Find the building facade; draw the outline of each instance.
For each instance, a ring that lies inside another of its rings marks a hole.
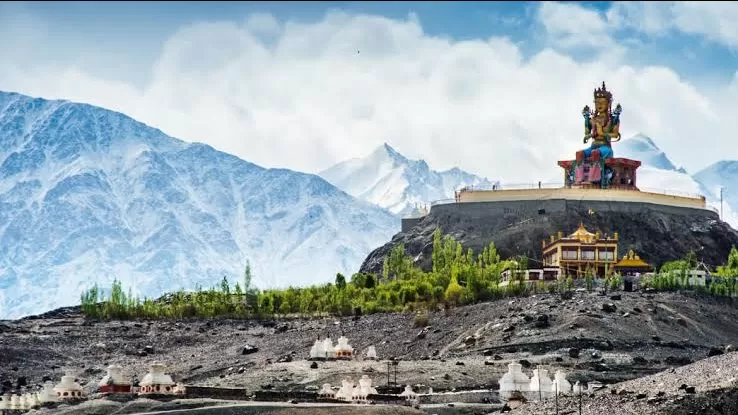
[[[559,278],[565,278],[570,276],[574,278],[583,278],[589,271],[594,276],[604,277],[615,273],[614,266],[617,262],[618,242],[618,232],[611,236],[589,232],[581,222],[578,229],[572,234],[565,236],[560,231],[556,236],[551,235],[549,241],[542,241],[542,253],[543,269],[557,269]]]

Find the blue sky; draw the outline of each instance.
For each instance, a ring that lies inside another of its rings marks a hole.
[[[19,3],[15,9],[24,9],[44,20],[53,39],[55,55],[72,56],[83,50],[87,54],[103,53],[112,49],[116,51],[114,59],[108,61],[106,70],[112,73],[149,67],[157,58],[166,39],[181,27],[195,22],[225,20],[241,22],[252,12],[271,13],[279,20],[317,21],[330,9],[377,15],[403,20],[411,13],[416,14],[422,23],[424,31],[431,35],[447,36],[457,40],[506,36],[515,41],[527,55],[549,46],[535,15],[540,2],[404,2],[400,1],[354,2],[199,2],[195,1],[179,2],[52,2]],[[635,65],[666,65],[698,84],[710,84],[731,79],[738,66],[738,57],[732,49],[722,44],[697,36],[676,32],[663,36],[648,37],[630,29],[612,31],[631,44],[628,59]],[[604,12],[612,6],[612,2],[576,2],[581,6]],[[573,50],[572,54],[586,59],[590,55],[585,51]]]
[[[721,158],[738,158],[733,136],[738,124],[731,114],[738,110],[738,57],[738,3],[685,2],[576,2],[3,2],[0,9],[0,90],[86,102],[123,112],[183,140],[202,141],[261,165],[315,172],[343,159],[364,155],[385,141],[409,157],[425,159],[438,170],[457,166],[490,177],[558,174],[553,160],[581,147],[581,106],[590,102],[592,89],[605,79],[624,106],[623,134],[641,133],[651,136],[676,164],[694,172]]]

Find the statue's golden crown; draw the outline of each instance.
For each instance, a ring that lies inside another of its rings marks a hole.
[[[594,98],[595,100],[599,98],[605,98],[609,101],[613,100],[612,99],[612,93],[606,89],[605,82],[603,81],[601,88],[596,88],[594,91]]]

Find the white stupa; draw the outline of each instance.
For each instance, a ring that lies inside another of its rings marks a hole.
[[[38,406],[37,397],[36,399],[36,394],[31,392],[29,392],[22,395],[21,401],[24,408],[28,410],[33,409],[33,408]]]
[[[14,410],[25,409],[22,407],[22,403],[19,395],[14,394],[11,396],[9,409],[16,409]]]
[[[500,392],[500,398],[505,399],[509,399],[511,393],[517,391],[522,392],[526,392],[529,390],[530,380],[522,371],[522,366],[518,363],[508,363],[508,372],[503,375],[499,380]]]
[[[335,358],[335,352],[333,344],[329,336],[328,338],[324,339],[323,344],[323,350],[325,354],[324,358],[330,359]]]
[[[311,347],[310,352],[310,359],[322,359],[326,358],[326,353],[324,347],[324,342],[320,340],[316,340],[313,346]]]
[[[540,392],[540,396],[543,400],[553,396],[553,383],[548,374],[548,370],[538,368],[533,370],[533,376],[530,381],[529,390],[533,392]]]
[[[371,345],[373,346],[368,346],[367,350],[366,351],[366,359],[377,360],[377,355],[376,351],[375,346]]]
[[[100,392],[107,393],[130,393],[131,389],[131,383],[122,373],[122,368],[118,365],[110,365],[107,369],[107,374],[103,377],[99,383]]]
[[[572,389],[572,385],[566,378],[565,373],[559,370],[555,373],[554,382],[555,386],[554,393],[558,392],[560,394],[566,394],[570,393]]]
[[[22,393],[20,396],[19,400],[20,402],[20,409],[24,409],[25,410],[30,409],[29,403],[27,399],[27,393]]]
[[[337,399],[351,401],[353,396],[353,391],[354,387],[353,382],[349,379],[342,380],[342,385],[340,389],[336,392],[335,397]]]
[[[354,350],[353,347],[348,344],[348,339],[343,336],[339,336],[337,345],[334,348],[336,358],[352,358]]]
[[[155,362],[150,365],[150,370],[144,377],[139,384],[139,394],[174,394],[174,389],[175,383],[170,376],[165,373],[166,365],[157,362]]]
[[[6,394],[1,396],[0,397],[0,410],[5,409],[9,409],[10,394]]]
[[[75,376],[70,375],[62,376],[61,382],[52,389],[56,392],[58,398],[63,400],[65,399],[78,398],[82,397],[83,390],[81,386],[74,380],[76,380]]]
[[[324,383],[322,387],[318,393],[319,397],[324,398],[333,398],[336,396],[336,392],[334,391],[329,383]]]
[[[58,402],[58,396],[54,390],[54,384],[50,381],[46,381],[43,386],[43,388],[38,394],[38,398],[41,404],[52,402]]]
[[[412,385],[406,385],[404,391],[399,396],[404,397],[408,400],[416,399],[417,395],[413,390],[411,386]]]
[[[367,375],[363,375],[360,379],[358,388],[356,388],[359,391],[355,391],[354,399],[358,398],[360,400],[367,400],[368,395],[377,394],[377,390],[372,386],[372,380]]]
[[[30,399],[32,403],[31,407],[33,408],[40,407],[41,405],[40,397],[38,392],[34,393],[33,392],[29,398]]]

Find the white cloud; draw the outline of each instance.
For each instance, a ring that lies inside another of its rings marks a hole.
[[[204,142],[261,165],[316,172],[348,157],[361,156],[386,140],[408,156],[427,160],[437,170],[459,165],[472,172],[511,181],[535,180],[558,173],[555,160],[569,156],[582,145],[581,108],[592,101],[592,90],[605,80],[624,109],[621,130],[626,136],[640,132],[652,136],[677,164],[694,170],[720,158],[738,157],[738,148],[733,143],[733,132],[738,129],[738,119],[729,115],[738,110],[736,89],[710,94],[699,91],[666,67],[634,68],[621,61],[618,55],[606,54],[584,63],[548,48],[527,59],[513,42],[503,37],[460,42],[425,34],[417,16],[402,20],[332,12],[316,23],[277,22],[264,15],[243,19],[244,23],[210,22],[183,27],[167,41],[145,88],[132,87],[126,79],[106,80],[92,75],[94,68],[76,68],[58,64],[0,71],[0,88],[48,98],[65,98],[99,105],[123,112],[183,140]],[[594,17],[573,7],[569,22],[585,24],[591,17],[594,24],[577,29],[555,10],[542,11],[551,32],[580,39],[594,32],[606,37]]]
[[[542,3],[538,11],[538,18],[547,32],[556,42],[565,47],[578,47],[583,46],[597,48],[611,48],[613,44],[612,40],[608,34],[608,25],[605,17],[595,10],[588,9],[572,3],[563,3],[546,1]]]
[[[633,28],[645,33],[653,35],[668,35],[670,31],[677,31],[689,34],[703,36],[715,42],[723,44],[733,48],[738,48],[738,25],[734,22],[738,21],[738,3],[732,2],[698,1],[685,1],[683,2],[616,2],[607,14],[608,20],[613,28]]]

